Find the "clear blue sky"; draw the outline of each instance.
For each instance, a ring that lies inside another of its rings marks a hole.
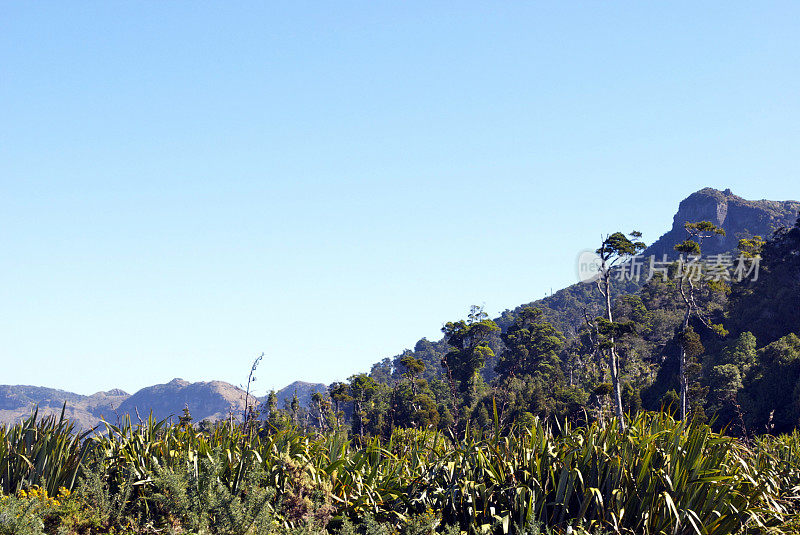
[[[526,2],[522,3],[342,2],[3,2],[0,15],[0,383],[53,386],[84,393],[116,387],[131,390],[172,379],[245,381],[250,361],[264,350],[258,394],[296,379],[327,382],[342,379],[410,346],[423,336],[438,340],[442,322],[462,318],[470,305],[484,303],[492,315],[574,282],[576,254],[605,232],[639,228],[650,242],[667,230],[680,200],[703,186],[726,187],[747,198],[799,199],[800,155],[800,5],[796,2]]]

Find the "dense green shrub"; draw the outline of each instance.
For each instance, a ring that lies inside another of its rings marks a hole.
[[[39,418],[37,409],[25,420],[15,426],[0,426],[0,491],[7,495],[35,486],[42,486],[51,496],[57,494],[59,487],[72,489],[76,482],[83,463],[94,442],[90,440],[84,440],[88,433],[78,434],[74,432],[74,425],[65,418],[63,409],[59,418],[52,416]]]
[[[431,533],[560,533],[727,534],[772,530],[793,534],[800,509],[800,434],[761,438],[750,444],[712,432],[705,424],[686,426],[663,413],[641,413],[622,431],[616,421],[554,431],[534,418],[528,426],[503,435],[498,430],[456,441],[433,431],[399,430],[385,443],[376,438],[353,442],[341,433],[309,435],[290,429],[258,434],[225,424],[203,433],[189,426],[149,420],[138,426],[126,424],[90,438],[92,454],[82,461],[80,483],[70,495],[67,488],[57,499],[46,497],[46,477],[34,501],[26,494],[5,495],[0,508],[0,533],[213,533],[242,535],[260,533],[426,534]],[[58,478],[62,472],[53,468],[49,473]]]

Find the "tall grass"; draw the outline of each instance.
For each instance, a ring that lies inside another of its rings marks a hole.
[[[398,526],[423,513],[435,510],[445,522],[473,532],[510,533],[536,522],[563,531],[569,526],[614,533],[669,534],[726,534],[784,526],[800,509],[800,434],[762,438],[749,445],[711,431],[707,426],[682,424],[661,413],[642,413],[621,430],[616,423],[554,430],[538,421],[528,428],[455,441],[435,432],[398,429],[388,441],[353,442],[344,434],[311,435],[291,429],[245,434],[239,426],[224,424],[209,433],[151,418],[139,425],[108,426],[105,435],[75,436],[65,419],[30,419],[17,426],[2,429],[0,452],[3,490],[7,493],[36,483],[50,489],[73,484],[81,470],[99,473],[115,488],[133,487],[131,502],[145,504],[145,514],[154,514],[147,508],[168,473],[188,474],[197,495],[211,478],[231,496],[248,496],[253,480],[270,493],[269,511],[288,528],[314,520],[319,524],[338,519],[375,518]],[[84,462],[88,451],[93,450],[91,463]]]
[[[75,434],[74,425],[65,418],[64,407],[58,419],[53,415],[39,419],[38,407],[29,417],[17,425],[9,426],[0,426],[0,488],[6,495],[35,485],[46,489],[50,495],[55,495],[61,486],[71,489],[74,486],[83,463],[93,443],[85,439],[89,432]]]
[[[555,433],[537,421],[533,427],[509,434],[445,444],[444,438],[421,433],[411,447],[397,455],[376,440],[346,457],[332,471],[323,455],[316,456],[318,468],[329,476],[342,504],[340,512],[353,516],[370,513],[393,521],[429,509],[442,512],[445,520],[481,531],[512,531],[535,521],[554,527],[580,526],[623,533],[657,534],[662,533],[734,533],[746,526],[763,527],[779,524],[790,511],[789,485],[797,485],[796,474],[780,481],[769,462],[752,464],[753,453],[733,439],[712,433],[706,425],[685,427],[663,414],[639,415],[623,432],[613,423],[605,427],[594,425]]]

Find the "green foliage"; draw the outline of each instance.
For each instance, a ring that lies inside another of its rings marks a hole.
[[[774,236],[763,245],[757,278],[755,272],[738,284],[733,285],[727,319],[733,333],[752,332],[761,345],[767,345],[789,334],[797,331],[800,324],[800,268],[800,218],[794,227],[777,231]]]
[[[730,364],[735,366],[742,372],[746,372],[755,364],[757,344],[755,336],[749,332],[745,332],[740,334],[738,338],[727,345],[720,352],[719,356],[716,361],[717,364]]]
[[[800,422],[800,386],[796,391],[792,365],[770,360],[758,348],[788,335],[800,322],[797,317],[800,230],[788,228],[763,244],[759,238],[744,238],[741,244],[747,255],[764,254],[763,284],[731,281],[710,284],[689,280],[678,262],[670,266],[668,276],[656,276],[638,288],[616,278],[607,287],[612,314],[596,318],[607,303],[591,293],[592,285],[581,285],[559,292],[535,306],[506,311],[493,323],[479,307],[474,307],[465,321],[446,323],[442,342],[419,341],[413,349],[373,367],[370,377],[379,383],[358,410],[347,385],[333,385],[330,400],[336,414],[329,428],[350,429],[357,435],[370,434],[387,438],[395,426],[417,426],[447,430],[458,435],[467,431],[481,433],[493,426],[495,405],[501,429],[508,430],[512,424],[535,415],[552,423],[604,421],[619,404],[623,413],[634,414],[642,409],[657,410],[671,406],[692,418],[709,419],[715,428],[739,436],[787,431]],[[610,265],[641,249],[639,237],[615,233],[603,241],[601,251]],[[688,252],[699,252],[704,241],[723,234],[723,230],[706,221],[686,224]],[[619,387],[620,403],[613,397],[594,393],[598,385],[609,382]],[[772,332],[762,340],[740,327],[752,324],[755,330]],[[609,351],[616,352],[616,379],[610,371]],[[327,427],[320,417],[312,418],[319,430]],[[681,396],[674,398],[675,392],[685,393],[687,404],[681,408]]]
[[[683,254],[692,255],[701,255],[701,250],[700,246],[695,240],[689,239],[675,246],[675,250]]]
[[[521,310],[513,324],[500,336],[507,349],[498,362],[497,369],[501,377],[505,378],[513,375],[542,375],[551,376],[558,368],[559,364],[558,353],[564,345],[564,335],[559,332],[548,322],[544,320],[542,312],[537,309],[528,307]]]
[[[442,365],[451,370],[453,377],[462,391],[466,390],[475,378],[477,373],[485,364],[488,359],[494,357],[494,353],[488,342],[489,338],[494,334],[499,333],[500,329],[492,320],[483,318],[475,321],[466,321],[448,322],[442,329],[448,344],[454,347],[442,360]]]
[[[453,348],[442,357],[440,364],[445,373],[450,393],[450,408],[453,418],[453,431],[466,430],[468,417],[477,409],[477,416],[482,416],[482,408],[476,405],[479,401],[485,388],[482,378],[478,373],[489,359],[494,358],[495,354],[490,344],[491,340],[501,332],[495,321],[489,320],[482,307],[472,306],[467,321],[448,322],[442,328],[447,344]]]
[[[620,232],[616,232],[608,236],[597,250],[597,254],[606,262],[611,263],[616,259],[634,255],[646,248],[646,245],[637,239],[641,238],[641,233],[636,230],[629,234],[630,238]]]
[[[0,535],[43,535],[45,526],[44,519],[49,513],[47,505],[44,505],[35,500],[21,499],[14,496],[4,496],[0,502]]]
[[[163,512],[170,519],[176,520],[186,529],[199,532],[206,532],[223,535],[245,535],[249,533],[261,533],[273,525],[272,505],[275,501],[275,488],[265,488],[266,475],[259,464],[255,464],[246,472],[242,486],[247,492],[233,493],[223,483],[221,469],[224,465],[221,459],[222,452],[214,451],[215,460],[203,459],[196,465],[187,461],[171,470],[156,465],[152,479],[141,499],[147,501],[153,518],[156,512]]]
[[[55,495],[60,487],[73,488],[80,473],[83,463],[93,444],[92,442],[83,440],[88,433],[78,434],[74,433],[74,425],[65,419],[63,408],[59,418],[52,416],[39,419],[38,408],[18,426],[0,426],[0,490],[7,494],[36,485],[44,487],[50,495]]]
[[[746,413],[745,419],[748,430],[758,433],[769,432],[775,433],[790,432],[800,423],[800,339],[794,334],[789,334],[758,351],[757,363],[752,367],[744,380],[744,386],[741,397]]]
[[[701,341],[699,336],[690,325],[680,336],[680,342],[682,347],[688,358],[698,357],[704,353],[705,349]]]
[[[364,374],[359,374],[350,377],[349,382],[349,396],[353,403],[353,415],[354,425],[358,431],[359,435],[363,436],[365,426],[369,421],[368,404],[371,402],[378,389],[378,383],[368,375]]]
[[[737,248],[742,255],[748,258],[754,258],[760,256],[766,243],[766,241],[760,236],[755,236],[751,238],[743,238],[739,240]]]
[[[684,224],[684,228],[692,239],[696,239],[698,242],[706,238],[712,237],[716,235],[721,236],[725,236],[726,234],[725,230],[709,221],[700,221],[698,222],[688,222]]]
[[[201,434],[190,427],[154,422],[91,439],[98,444],[82,484],[63,504],[27,509],[17,497],[6,497],[0,504],[0,528],[7,532],[39,534],[46,525],[79,532],[178,532],[247,534],[256,533],[320,533],[326,527],[342,533],[452,533],[456,530],[501,533],[545,533],[548,529],[660,534],[687,533],[735,533],[752,528],[789,525],[797,509],[796,489],[800,483],[800,436],[758,440],[751,449],[700,424],[685,425],[659,413],[641,413],[622,431],[615,421],[575,428],[565,425],[556,433],[535,418],[527,428],[500,435],[495,416],[494,431],[453,441],[437,433],[412,430],[398,431],[385,443],[373,438],[358,446],[339,433],[311,436],[283,429],[264,436],[250,435],[242,442],[244,430],[223,426]],[[114,475],[121,472],[129,476],[120,484]],[[146,460],[131,453],[147,451]]]

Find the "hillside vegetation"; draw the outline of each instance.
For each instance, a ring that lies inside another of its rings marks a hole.
[[[680,261],[665,261],[665,271],[639,283],[609,279],[608,311],[597,284],[583,284],[561,292],[546,302],[518,308],[493,321],[475,306],[466,319],[446,323],[441,341],[420,340],[414,349],[374,365],[369,373],[353,375],[348,382],[335,384],[309,408],[286,412],[277,406],[265,408],[275,422],[281,418],[326,429],[347,425],[356,433],[388,437],[394,427],[417,426],[462,433],[468,428],[479,431],[489,426],[496,405],[502,427],[537,417],[549,421],[587,423],[615,414],[667,410],[682,418],[709,423],[713,429],[741,437],[790,432],[800,424],[800,224],[800,220],[765,239],[757,237],[740,238],[730,262],[757,267],[757,272],[743,278],[702,275],[695,279],[680,275]],[[705,250],[709,238],[702,233],[720,234],[725,230],[707,221],[685,223],[685,241],[674,246],[675,253]],[[608,362],[614,355],[614,374]]]

